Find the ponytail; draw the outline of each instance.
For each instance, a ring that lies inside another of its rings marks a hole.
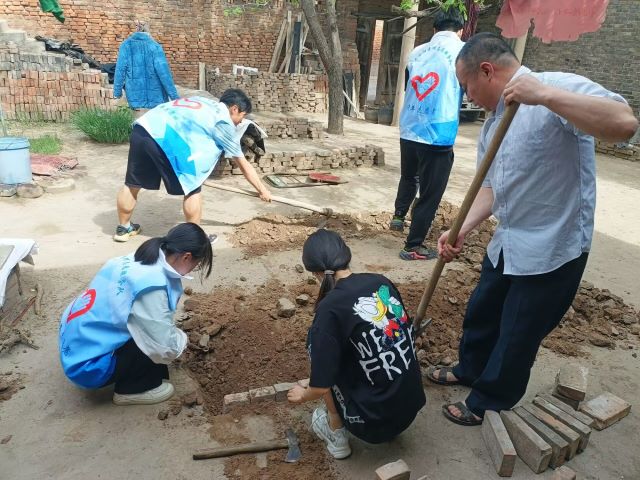
[[[335,271],[347,269],[351,260],[351,251],[340,236],[335,232],[322,229],[311,234],[307,239],[303,247],[302,261],[307,271],[316,273],[321,272],[325,273],[321,285],[315,307],[316,311],[320,301],[335,287]]]

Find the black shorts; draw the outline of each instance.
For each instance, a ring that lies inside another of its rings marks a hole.
[[[130,138],[130,144],[127,168],[125,179],[125,185],[136,188],[141,188],[149,190],[159,190],[161,179],[164,184],[167,193],[171,195],[192,195],[201,191],[201,187],[187,193],[183,189],[165,153],[157,143],[141,125],[134,125]]]

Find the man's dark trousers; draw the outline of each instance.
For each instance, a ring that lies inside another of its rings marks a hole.
[[[415,202],[412,213],[411,224],[405,247],[410,248],[420,246],[424,241],[435,215],[447,185],[454,158],[453,147],[434,146],[408,140],[400,139],[401,157],[401,174],[395,204],[395,215],[404,217],[407,213],[416,194],[416,185],[415,176],[419,178],[419,197]]]
[[[541,342],[559,323],[573,301],[586,265],[588,252],[551,272],[537,275],[519,276],[503,274],[504,263],[502,252],[496,269],[486,255],[483,263],[480,280],[469,301],[463,324],[463,334],[459,349],[460,362],[452,371],[462,384],[473,388],[466,400],[468,408],[478,416],[483,416],[486,410],[498,411],[511,409],[522,397],[526,391],[532,367]]]

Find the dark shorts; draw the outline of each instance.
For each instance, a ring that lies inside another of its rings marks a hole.
[[[125,179],[125,185],[136,188],[141,188],[149,190],[159,190],[161,179],[164,184],[167,193],[171,195],[192,195],[201,191],[201,186],[191,192],[185,193],[165,153],[156,142],[143,127],[135,124],[130,137],[130,145],[127,168]]]

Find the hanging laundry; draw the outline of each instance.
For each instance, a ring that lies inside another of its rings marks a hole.
[[[40,4],[41,10],[46,13],[52,13],[56,19],[63,23],[65,22],[65,18],[63,13],[63,9],[60,6],[57,0],[39,0]]]

